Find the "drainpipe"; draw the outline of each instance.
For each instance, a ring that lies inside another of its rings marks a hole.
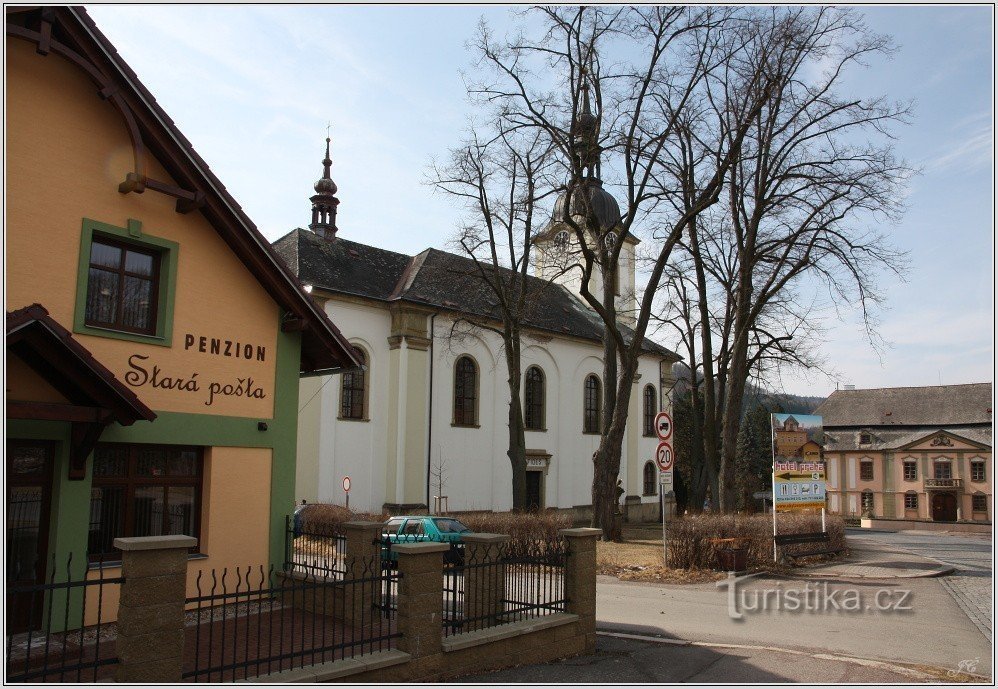
[[[430,336],[429,349],[429,367],[428,414],[427,457],[426,480],[426,501],[428,512],[431,507],[431,478],[432,432],[433,408],[434,336],[434,330],[436,311],[431,315],[429,332]]]

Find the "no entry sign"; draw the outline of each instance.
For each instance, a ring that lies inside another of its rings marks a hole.
[[[658,444],[656,452],[656,462],[660,470],[664,472],[671,470],[674,463],[674,458],[673,449],[671,443],[667,441],[663,441]]]
[[[342,485],[345,492],[349,493],[351,485],[351,479],[347,476],[343,478]]]
[[[671,438],[673,430],[673,423],[670,415],[668,412],[662,411],[657,414],[655,418],[655,426],[657,435],[661,441],[667,441]]]

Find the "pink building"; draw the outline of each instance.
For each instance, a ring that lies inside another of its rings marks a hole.
[[[960,385],[835,391],[814,413],[823,417],[825,438],[824,457],[827,463],[828,511],[833,514],[893,519],[952,522],[991,522],[993,511],[992,409],[992,383]]]

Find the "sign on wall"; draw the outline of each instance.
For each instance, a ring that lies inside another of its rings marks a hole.
[[[791,512],[825,508],[826,498],[826,471],[821,452],[823,439],[823,422],[821,416],[796,414],[772,414],[774,464],[773,469],[773,499],[776,512]]]

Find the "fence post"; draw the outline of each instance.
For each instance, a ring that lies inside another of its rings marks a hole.
[[[381,573],[381,549],[380,536],[382,524],[378,522],[352,521],[342,524],[345,540],[344,564],[346,581],[371,580],[350,584],[344,592],[346,620],[350,621],[356,626],[369,628],[378,625],[380,621],[373,611],[381,604],[381,583],[375,580]]]
[[[401,637],[398,642],[398,649],[408,653],[415,659],[442,654],[443,574],[443,554],[449,550],[449,544],[435,541],[393,545],[393,550],[398,556],[399,579],[397,601],[398,605],[397,622]]]
[[[566,612],[580,615],[582,629],[586,637],[585,653],[595,653],[596,635],[595,617],[596,613],[596,540],[602,533],[600,529],[586,528],[560,529],[559,534],[567,540],[565,579]]]
[[[114,547],[122,551],[122,575],[124,579],[121,589],[117,623],[118,634],[116,644],[119,661],[115,677],[117,682],[140,683],[178,683],[182,680],[185,631],[184,610],[186,599],[188,549],[197,545],[197,539],[189,536],[171,536],[130,537],[114,539]]]
[[[469,631],[493,626],[498,623],[498,616],[504,612],[504,599],[506,579],[506,565],[503,559],[504,551],[503,546],[511,537],[503,534],[475,533],[462,535],[462,539],[465,544],[464,593],[463,617],[466,622],[461,631]]]

